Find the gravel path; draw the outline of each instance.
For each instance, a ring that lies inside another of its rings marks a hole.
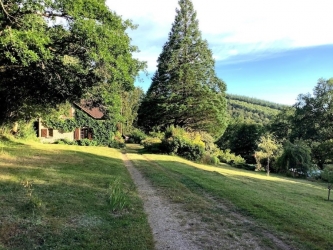
[[[148,221],[153,232],[155,243],[155,249],[160,250],[170,249],[175,250],[219,249],[262,250],[270,249],[283,250],[292,250],[296,249],[284,243],[283,239],[276,236],[255,223],[255,222],[234,211],[231,207],[226,205],[221,201],[217,201],[207,195],[206,198],[211,206],[219,211],[219,217],[206,223],[195,214],[185,212],[180,205],[173,204],[163,198],[158,192],[142,175],[125,153],[122,155],[124,163],[128,170],[137,188],[139,194],[144,203],[144,207],[145,211],[148,216]],[[158,164],[143,156],[147,162],[154,165],[159,168]],[[263,237],[270,241],[270,244],[262,244]]]
[[[182,226],[179,219],[174,216],[178,213],[168,205],[168,202],[159,197],[156,192],[148,182],[143,177],[140,172],[136,169],[128,158],[126,154],[123,154],[123,160],[133,180],[144,203],[144,209],[148,216],[148,220],[153,232],[155,243],[155,249],[160,250],[170,249],[185,250],[189,249],[192,250],[200,249],[190,238],[186,225]]]

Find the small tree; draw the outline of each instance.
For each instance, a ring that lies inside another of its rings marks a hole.
[[[267,161],[266,172],[267,170],[267,176],[269,176],[270,170],[270,162],[273,156],[274,157],[276,155],[280,147],[280,146],[275,139],[271,134],[268,134],[261,136],[258,144],[258,151],[255,152],[256,158],[259,165],[261,159],[266,159]]]
[[[277,163],[278,166],[280,170],[284,171],[288,171],[291,169],[295,176],[295,173],[301,173],[306,174],[309,169],[311,166],[311,151],[309,147],[302,141],[297,141],[293,144],[289,142],[286,142],[283,147],[283,151],[282,155],[278,158]]]

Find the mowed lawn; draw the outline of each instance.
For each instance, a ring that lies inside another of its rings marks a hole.
[[[224,164],[215,167],[194,163],[175,156],[157,155],[147,154],[142,156],[129,153],[130,158],[153,183],[157,187],[172,201],[184,204],[187,209],[206,217],[212,217],[211,215],[219,212],[206,206],[212,198],[216,201],[226,204],[231,203],[229,207],[241,214],[252,218],[261,226],[282,237],[286,243],[300,249],[333,249],[333,201],[327,201],[327,184],[319,182],[313,182],[305,180],[289,178],[272,174],[269,178],[263,173],[254,172],[236,169]]]
[[[0,144],[0,249],[154,249],[152,234],[143,210],[143,205],[137,194],[135,187],[121,159],[121,153],[117,150],[101,147],[86,147],[59,145],[52,145],[12,141],[2,138]],[[110,200],[110,192],[115,183],[122,192],[121,195],[122,209],[112,206]]]

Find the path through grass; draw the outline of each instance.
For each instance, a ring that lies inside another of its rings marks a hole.
[[[212,203],[220,204],[227,207],[229,211],[238,213],[245,218],[252,218],[259,226],[248,230],[257,230],[257,234],[263,233],[260,237],[268,247],[273,247],[272,239],[268,239],[260,228],[267,230],[278,236],[285,243],[298,249],[333,249],[333,201],[328,202],[326,184],[297,179],[287,178],[275,175],[268,177],[263,173],[245,171],[222,165],[216,167],[197,164],[178,157],[171,156],[146,154],[142,156],[134,154],[129,154],[131,159],[145,175],[171,201],[184,205],[189,210],[208,220],[213,220],[215,215],[227,210],[212,208]],[[247,226],[239,224],[239,230]]]

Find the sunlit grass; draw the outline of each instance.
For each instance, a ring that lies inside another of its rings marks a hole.
[[[211,166],[199,164],[175,156],[146,154],[142,156],[136,155],[130,155],[131,159],[135,162],[152,182],[164,191],[167,197],[187,205],[189,195],[188,190],[204,198],[206,194],[222,201],[231,202],[239,212],[246,216],[250,216],[270,230],[286,234],[289,238],[289,243],[296,242],[301,245],[301,249],[333,249],[333,225],[331,221],[333,217],[333,201],[327,201],[327,184],[319,182],[311,182],[307,180],[289,178],[273,174],[269,177],[263,172],[254,172],[233,168],[225,164],[218,166]],[[145,157],[152,162],[157,162],[159,166],[150,165]],[[180,196],[178,200],[171,197],[176,194]]]
[[[133,183],[121,159],[121,153],[117,150],[104,147],[86,147],[62,145],[42,144],[35,142],[27,142],[15,140],[0,140],[0,249],[132,249],[153,249],[152,235],[143,208],[142,202],[138,196]],[[110,184],[114,179],[118,179],[118,188],[126,197],[126,206],[120,206],[116,211],[110,206],[109,197],[109,190]]]

